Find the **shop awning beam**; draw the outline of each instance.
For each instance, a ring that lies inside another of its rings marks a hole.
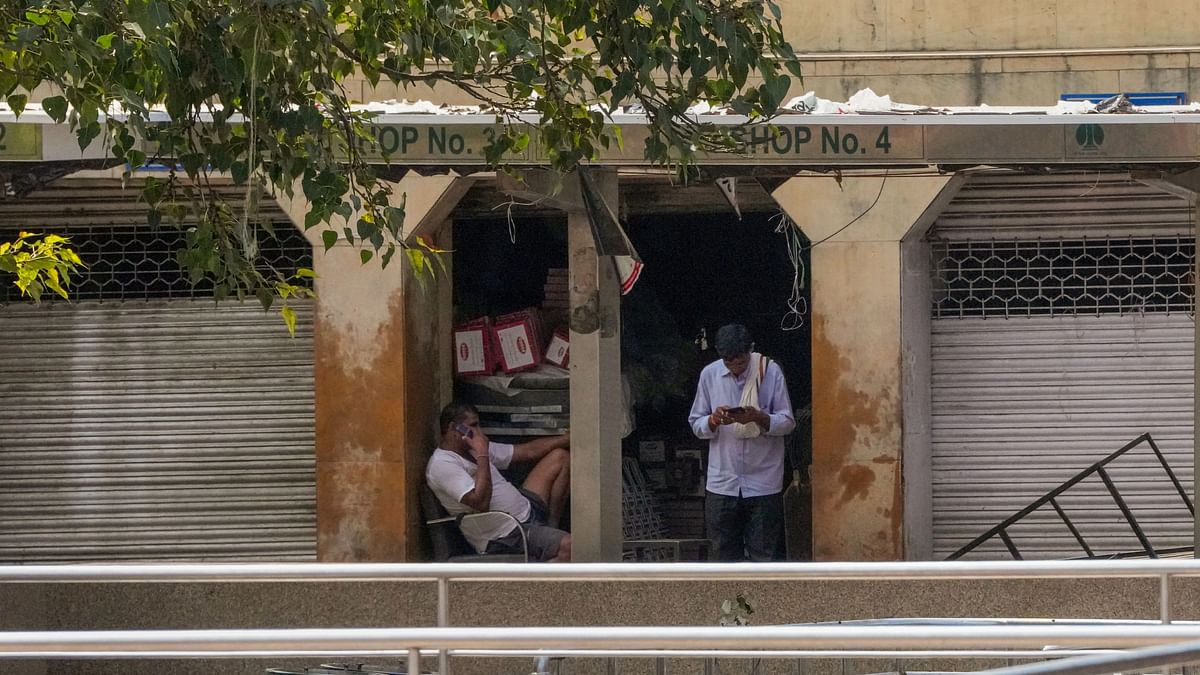
[[[1200,169],[1194,169],[1178,173],[1173,173],[1161,170],[1155,171],[1131,171],[1131,177],[1135,180],[1190,201],[1196,200],[1200,192]]]
[[[895,113],[824,115],[783,114],[766,124],[744,127],[750,120],[739,115],[699,115],[697,120],[733,129],[747,145],[744,153],[709,153],[696,158],[700,166],[742,166],[796,168],[997,165],[1026,165],[1154,163],[1194,164],[1200,156],[1200,112],[1109,114],[907,114]],[[501,125],[494,116],[482,113],[446,114],[380,114],[374,121],[375,145],[362,148],[374,163],[396,166],[486,167],[483,148]],[[104,144],[97,140],[81,152],[75,134],[65,125],[56,124],[40,110],[30,109],[17,120],[10,112],[0,108],[0,124],[5,140],[0,151],[0,162],[33,163],[106,159]],[[650,131],[644,116],[614,115],[610,121],[621,128],[624,142],[599,151],[594,163],[607,166],[652,166],[643,151]],[[525,150],[505,160],[513,166],[548,166],[550,154],[534,140]],[[522,128],[536,124],[538,120],[517,117],[505,124]]]

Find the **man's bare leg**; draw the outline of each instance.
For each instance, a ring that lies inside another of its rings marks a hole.
[[[561,520],[570,486],[569,470],[571,457],[567,451],[560,449],[555,449],[542,458],[533,468],[521,487],[539,496],[549,509],[547,526],[557,527]]]
[[[566,502],[570,492],[570,464],[569,459],[563,466],[561,470],[551,485],[549,499],[547,503],[549,512],[548,517],[548,526],[559,528],[565,509]]]
[[[560,543],[557,556],[549,560],[548,562],[571,562],[571,538],[569,534],[564,536]]]

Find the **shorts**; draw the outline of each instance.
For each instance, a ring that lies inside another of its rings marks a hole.
[[[528,518],[520,524],[520,528],[524,533],[525,543],[530,561],[547,561],[556,557],[562,540],[568,533],[562,530],[547,526],[548,507],[538,495],[521,489],[531,504],[531,509]],[[522,543],[522,535],[515,527],[511,532],[488,543],[485,553],[522,553],[526,550]]]

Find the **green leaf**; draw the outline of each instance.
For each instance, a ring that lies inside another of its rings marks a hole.
[[[41,103],[44,111],[57,123],[62,123],[66,120],[67,102],[64,96],[57,95],[43,99]]]
[[[43,279],[45,286],[49,288],[64,299],[69,299],[69,296],[67,292],[62,286],[59,281],[58,275],[56,271],[52,269]]]
[[[360,258],[362,263],[365,264],[371,260],[373,256],[373,251],[366,249],[362,249],[360,252]]]
[[[295,337],[297,321],[297,315],[293,308],[285,304],[280,310],[280,315],[283,319],[287,327],[290,336]]]
[[[264,310],[265,311],[269,310],[273,303],[274,299],[274,293],[266,286],[259,286],[255,292],[256,296]]]
[[[90,146],[91,142],[97,138],[101,133],[102,129],[99,123],[95,122],[91,122],[79,127],[76,132],[79,146],[82,151]]]
[[[142,28],[138,23],[132,22],[125,22],[121,25],[125,30],[129,31],[142,40],[146,40],[146,35]]]
[[[328,251],[338,242],[338,233],[334,230],[326,230],[322,232],[322,238],[325,250]]]
[[[21,94],[11,94],[6,97],[6,101],[9,107],[14,111],[14,115],[18,117],[21,115],[25,108],[28,100],[28,96]]]
[[[405,252],[414,270],[418,275],[422,274],[427,264],[425,255],[423,251],[417,248],[407,248]]]

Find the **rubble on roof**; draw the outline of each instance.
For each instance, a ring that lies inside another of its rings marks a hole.
[[[899,103],[887,95],[880,95],[868,88],[857,92],[844,102],[821,98],[811,91],[791,99],[779,109],[780,114],[841,115],[928,115],[943,116],[966,115],[1041,115],[1050,116],[1104,114],[1171,114],[1200,113],[1200,102],[1184,105],[1140,106],[1132,104],[1126,96],[1120,95],[1100,102],[1078,101],[1060,101],[1050,106],[997,106],[984,103],[976,106],[934,106]],[[445,116],[486,116],[492,119],[507,114],[489,106],[439,104],[425,100],[392,100],[355,104],[354,109],[382,115]],[[702,101],[689,108],[688,113],[699,118],[715,116],[739,117],[727,106],[720,106]],[[614,122],[633,123],[637,120],[619,119],[645,115],[642,105],[632,103],[613,113]],[[39,105],[29,104],[20,119],[44,124],[49,121]],[[12,109],[5,102],[0,102],[0,117],[14,118]],[[151,112],[154,118],[166,119],[165,110],[158,106]],[[122,116],[122,110],[115,108],[110,112],[115,116]],[[608,113],[603,107],[592,106],[594,110]]]
[[[811,91],[791,99],[780,108],[779,113],[824,115],[855,114],[993,115],[1073,115],[1103,113],[1145,114],[1200,112],[1200,104],[1164,106],[1135,106],[1123,94],[1101,102],[1077,101],[1059,101],[1051,106],[997,106],[984,103],[976,106],[932,106],[894,102],[890,95],[878,95],[870,87],[857,92],[844,102],[821,98]],[[431,114],[452,115],[495,114],[495,110],[474,106],[444,106],[425,101],[390,100],[365,104],[362,109],[385,114]],[[727,106],[714,105],[702,100],[689,108],[687,113],[698,117],[736,114]],[[646,112],[640,104],[632,103],[621,108],[615,115],[630,116],[642,115]],[[592,107],[607,113],[604,108]]]

